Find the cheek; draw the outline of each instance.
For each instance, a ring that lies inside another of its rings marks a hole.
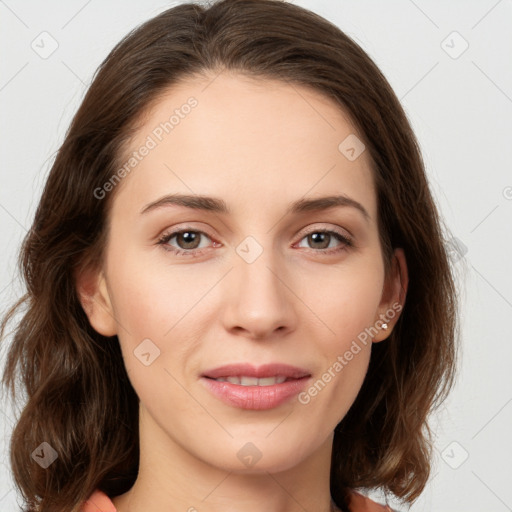
[[[173,397],[172,410],[176,412],[187,407],[187,395],[178,383],[181,379],[172,366],[172,360],[181,361],[184,356],[183,351],[185,343],[172,343],[180,329],[186,329],[186,309],[190,309],[189,301],[181,296],[180,283],[173,282],[172,287],[149,268],[136,268],[126,259],[111,271],[112,284],[113,306],[118,326],[118,337],[129,379],[141,402],[155,414],[160,410],[161,417],[167,417],[171,412],[171,396]]]
[[[130,254],[128,250],[117,258],[113,250],[109,268],[109,283],[114,314],[118,325],[118,336],[124,359],[124,363],[133,385],[139,395],[144,395],[149,385],[151,396],[163,389],[168,393],[173,380],[166,371],[174,373],[183,368],[182,362],[187,360],[188,355],[197,349],[198,340],[202,338],[201,323],[197,321],[201,314],[201,299],[215,283],[216,276],[200,274],[190,266],[182,265],[173,267],[163,265],[157,266],[142,262],[140,254]]]
[[[371,353],[372,338],[376,333],[372,330],[378,317],[377,311],[381,298],[383,279],[383,270],[377,265],[368,264],[344,269],[329,279],[317,280],[317,284],[324,284],[323,287],[312,288],[315,292],[309,294],[308,301],[314,305],[314,311],[328,328],[320,327],[327,335],[317,336],[318,342],[317,348],[322,351],[324,363],[317,378],[298,400],[307,407],[311,407],[312,414],[327,414],[330,418],[329,425],[339,422],[353,403],[362,385],[366,374]]]
[[[311,317],[322,321],[327,336],[322,336],[326,340],[330,340],[331,349],[342,350],[344,346],[374,324],[381,299],[383,280],[383,269],[373,261],[358,261],[354,259],[352,264],[336,269],[327,269],[323,274],[318,272],[314,275],[306,273],[302,280],[300,288],[302,295],[299,295],[311,311]]]
[[[149,262],[144,262],[140,255],[125,255],[110,271],[113,305],[117,321],[121,324],[119,329],[136,342],[138,338],[153,337],[157,340],[163,340],[176,323],[189,320],[186,316],[208,289],[208,281],[197,279],[190,268],[181,265],[174,268],[163,265],[157,268]]]

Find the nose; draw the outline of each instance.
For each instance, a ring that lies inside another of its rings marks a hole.
[[[264,339],[283,335],[294,330],[297,322],[296,303],[300,302],[294,294],[290,276],[271,254],[271,250],[267,249],[254,261],[249,263],[240,258],[226,279],[224,291],[227,297],[222,310],[222,319],[225,329],[233,334],[242,335],[248,338]]]

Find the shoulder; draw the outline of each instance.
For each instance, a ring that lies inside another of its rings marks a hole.
[[[103,492],[97,489],[96,489],[82,505],[81,512],[116,512],[116,508],[108,496]]]
[[[394,512],[389,506],[385,505],[381,505],[373,501],[369,498],[364,496],[358,492],[352,490],[350,493],[350,503],[349,501],[350,512]]]

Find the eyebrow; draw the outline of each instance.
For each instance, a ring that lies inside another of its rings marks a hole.
[[[154,210],[169,206],[179,206],[197,210],[209,211],[221,214],[231,214],[231,211],[225,201],[219,198],[200,195],[170,194],[162,197],[148,204],[140,211],[142,215]],[[336,207],[351,207],[357,209],[364,217],[366,221],[370,221],[370,216],[364,206],[355,200],[345,195],[335,195],[309,199],[300,199],[290,204],[286,210],[286,214],[296,214],[314,211],[321,211]]]

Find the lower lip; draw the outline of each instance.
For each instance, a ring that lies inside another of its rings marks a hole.
[[[284,403],[302,391],[310,377],[304,377],[300,379],[295,379],[274,385],[264,386],[244,386],[222,381],[217,381],[210,378],[202,377],[201,380],[210,392],[227,404],[238,408],[252,410],[265,410],[274,408]]]

